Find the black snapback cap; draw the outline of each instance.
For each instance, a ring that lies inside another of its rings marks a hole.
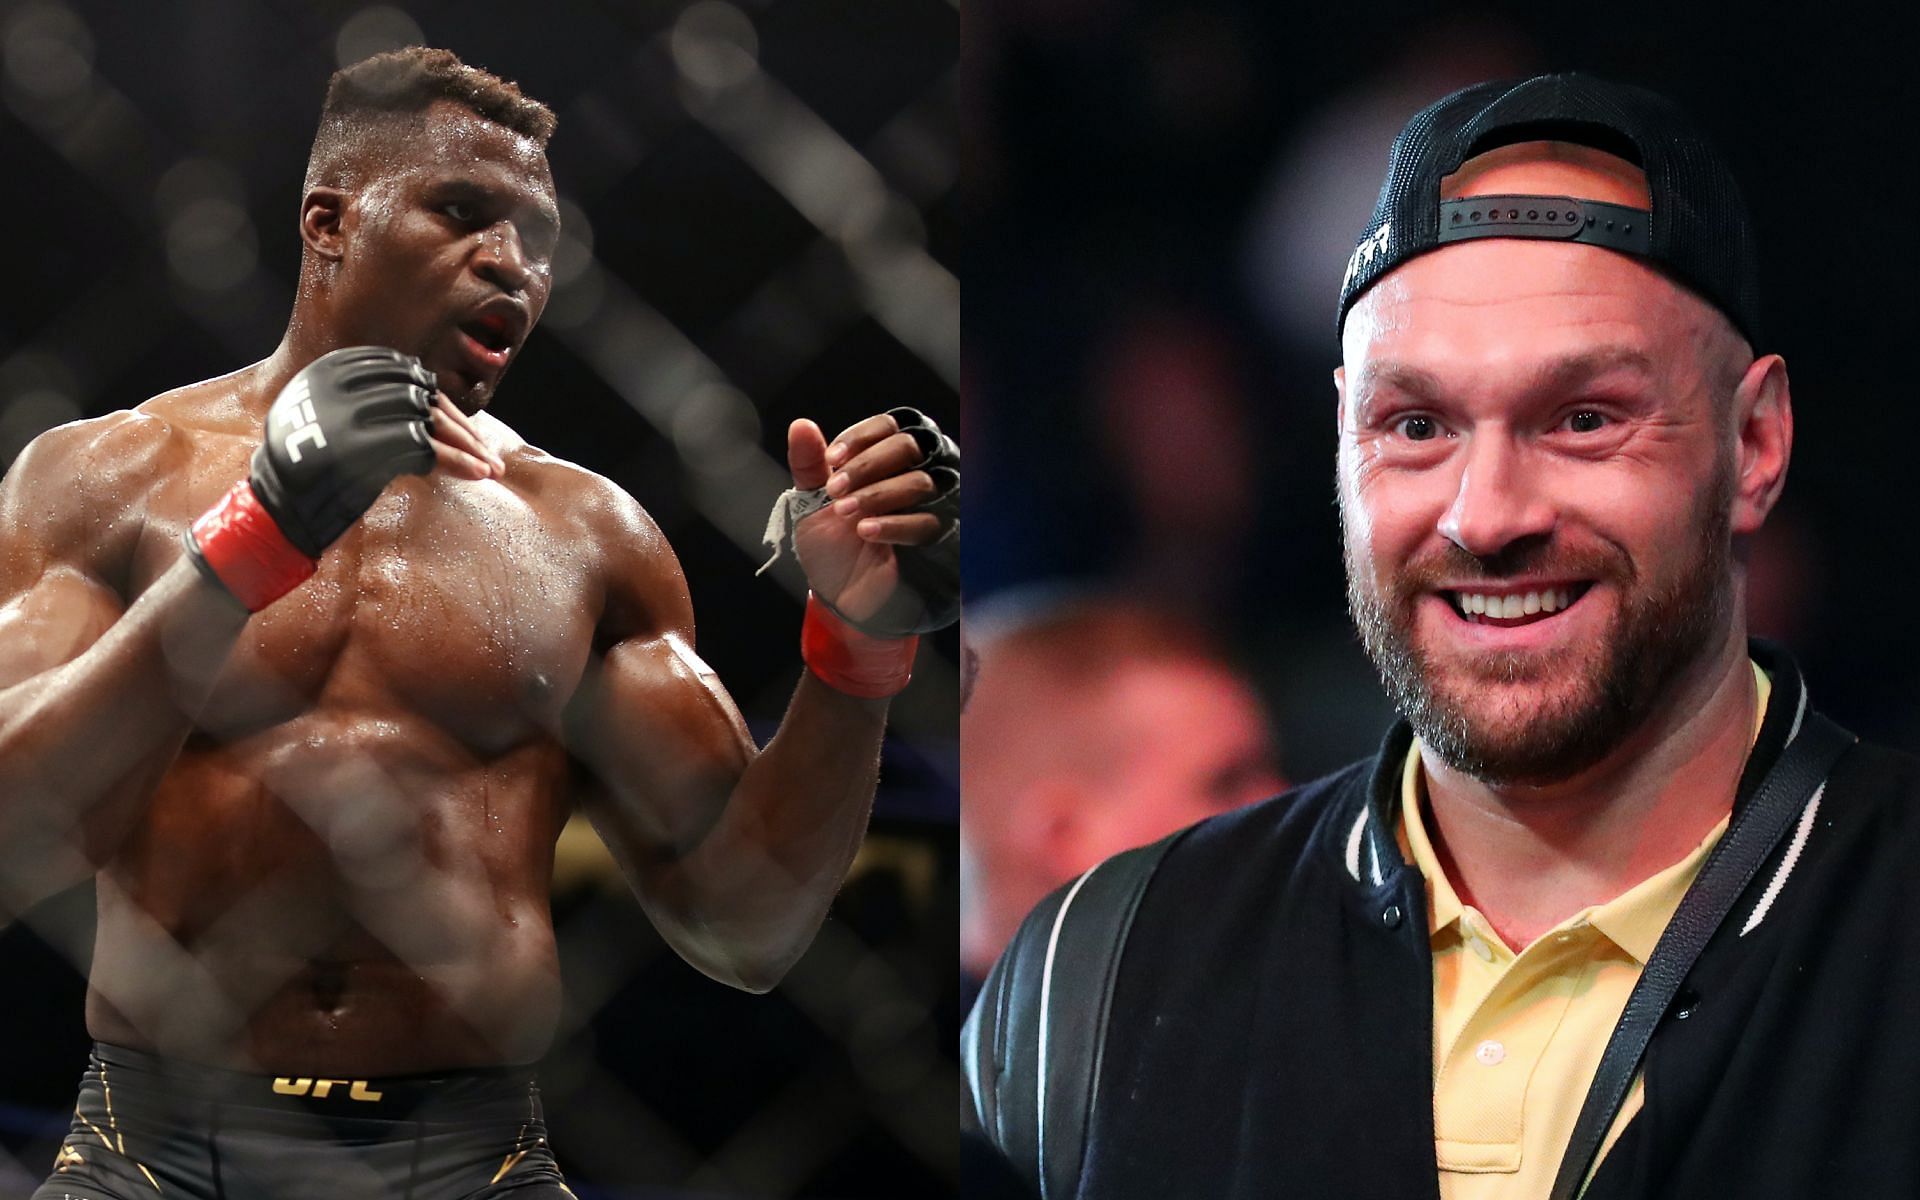
[[[1395,140],[1375,211],[1348,264],[1341,291],[1336,336],[1359,295],[1400,263],[1452,242],[1490,236],[1561,240],[1602,246],[1650,261],[1723,312],[1751,345],[1758,346],[1760,333],[1757,258],[1747,208],[1727,164],[1690,118],[1672,102],[1648,90],[1576,72],[1478,84],[1455,92],[1415,114]],[[1475,156],[1506,145],[1541,140],[1575,143],[1615,155],[1642,169],[1649,186],[1651,211],[1576,197],[1520,195],[1486,195],[1441,201],[1441,181]]]

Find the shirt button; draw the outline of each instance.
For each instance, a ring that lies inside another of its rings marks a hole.
[[[1505,1059],[1505,1047],[1500,1041],[1489,1039],[1481,1043],[1476,1047],[1475,1056],[1480,1063],[1490,1066],[1496,1065]]]
[[[1494,956],[1490,945],[1479,937],[1475,936],[1469,938],[1469,946],[1473,953],[1483,961],[1491,962]]]

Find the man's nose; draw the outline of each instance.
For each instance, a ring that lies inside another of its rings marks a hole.
[[[533,274],[518,232],[510,222],[501,221],[484,233],[475,257],[474,268],[477,273],[503,290],[512,293],[525,292],[532,281]]]
[[[1454,498],[1439,524],[1439,532],[1471,555],[1482,558],[1495,556],[1521,539],[1549,534],[1556,523],[1556,512],[1545,493],[1539,467],[1530,462],[1531,457],[1507,432],[1474,434],[1464,456]]]

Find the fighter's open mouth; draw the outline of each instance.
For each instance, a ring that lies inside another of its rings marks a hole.
[[[488,351],[496,353],[505,351],[512,346],[512,337],[505,319],[486,317],[463,322],[458,326],[460,330]]]
[[[1500,591],[1463,589],[1445,590],[1440,593],[1460,616],[1469,623],[1509,627],[1533,623],[1565,610],[1578,601],[1592,586],[1591,580],[1559,585],[1551,585],[1527,591]]]

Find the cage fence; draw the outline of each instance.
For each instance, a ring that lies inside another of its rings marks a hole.
[[[551,306],[492,410],[534,444],[607,475],[644,504],[681,556],[700,622],[701,647],[765,742],[800,671],[796,637],[805,581],[790,562],[755,581],[767,508],[786,483],[784,429],[792,417],[813,416],[830,434],[872,412],[910,404],[953,426],[959,385],[957,4],[928,0],[873,6],[800,0],[642,4],[458,4],[205,3],[170,12],[97,3],[30,0],[0,5],[0,150],[17,185],[4,202],[19,246],[18,275],[0,302],[0,461],[10,462],[39,433],[253,361],[277,342],[294,291],[298,186],[327,74],[369,53],[411,43],[445,45],[551,105],[561,121],[550,150],[564,219]],[[590,829],[570,824],[557,849],[553,912],[567,1003],[541,1078],[556,1153],[581,1197],[939,1196],[954,1190],[955,647],[949,634],[924,641],[913,687],[895,703],[873,827],[825,929],[780,987],[764,998],[732,992],[687,968],[655,934]],[[28,907],[0,886],[0,1012],[16,1035],[0,1051],[0,1191],[23,1194],[48,1173],[64,1136],[87,1041],[80,1019],[96,902],[87,886]],[[190,946],[145,963],[151,983],[200,970]],[[397,796],[400,783],[370,779],[361,797]]]

